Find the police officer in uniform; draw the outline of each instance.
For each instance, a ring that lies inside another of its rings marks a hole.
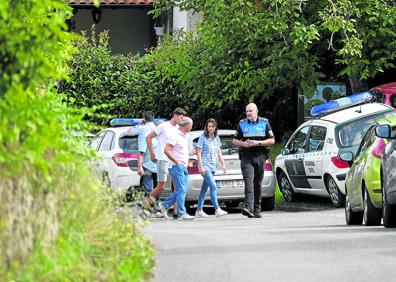
[[[250,218],[261,218],[261,208],[262,182],[264,174],[264,165],[269,152],[268,146],[274,145],[275,141],[274,136],[268,120],[258,116],[258,109],[256,104],[251,103],[246,106],[246,114],[247,118],[241,120],[237,127],[237,130],[232,143],[239,147],[239,157],[241,161],[241,168],[245,185],[245,205],[242,210],[242,214]]]

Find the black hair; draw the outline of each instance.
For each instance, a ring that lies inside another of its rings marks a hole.
[[[143,114],[143,118],[145,122],[150,122],[154,120],[154,115],[152,111],[145,111]]]
[[[208,138],[209,138],[209,134],[207,128],[208,124],[211,123],[215,126],[214,137],[217,137],[218,131],[217,123],[215,119],[213,118],[209,118],[206,122],[204,128],[204,135]]]
[[[183,109],[179,107],[177,108],[173,111],[173,115],[182,115],[187,116],[187,112]]]

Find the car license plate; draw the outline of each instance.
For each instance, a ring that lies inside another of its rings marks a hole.
[[[220,188],[243,188],[244,186],[244,181],[242,180],[220,180],[222,181],[217,181],[217,187]]]

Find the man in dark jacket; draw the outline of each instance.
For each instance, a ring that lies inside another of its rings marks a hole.
[[[258,109],[256,104],[251,103],[246,106],[246,114],[247,118],[241,120],[238,125],[233,141],[233,143],[239,147],[239,157],[241,161],[241,168],[245,185],[245,205],[242,210],[242,214],[250,218],[254,217],[261,218],[261,212],[262,182],[264,175],[264,165],[269,152],[268,147],[274,144],[275,142],[274,136],[270,125],[268,119],[264,118],[258,116]]]

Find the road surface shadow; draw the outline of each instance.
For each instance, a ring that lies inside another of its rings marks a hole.
[[[300,195],[295,201],[290,203],[285,201],[282,197],[281,201],[275,204],[274,211],[296,212],[317,211],[329,209],[334,209],[329,198],[322,197],[318,197],[306,195]],[[236,213],[240,213],[240,211],[243,206],[243,202],[241,202],[239,206],[234,208],[227,208],[224,204],[220,203],[221,208],[225,210],[231,214]],[[206,213],[210,215],[214,215],[214,210],[210,203],[205,203],[204,208],[203,208]],[[195,207],[188,210],[190,214],[195,214]]]
[[[275,206],[274,210],[280,211],[295,212],[299,212],[319,210],[332,209],[334,208],[331,203],[330,199],[325,197],[318,197],[306,195],[301,195],[293,202],[287,202],[282,199],[281,202],[275,204]]]

